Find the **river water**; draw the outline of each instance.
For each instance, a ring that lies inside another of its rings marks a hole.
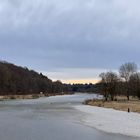
[[[74,109],[73,107],[74,105],[78,105],[86,99],[90,98],[94,98],[98,97],[96,95],[86,94],[74,94],[76,95],[59,96],[46,98],[42,98],[31,100],[25,100],[5,101],[1,101],[0,104],[0,140],[139,140],[139,138],[136,138],[124,136],[117,134],[111,134],[96,130],[96,129],[89,127],[85,125],[80,121],[83,116],[84,118],[84,113]]]

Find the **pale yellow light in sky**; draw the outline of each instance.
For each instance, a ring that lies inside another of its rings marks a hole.
[[[68,80],[62,80],[63,83],[72,84],[80,84],[91,83],[95,84],[95,83],[99,82],[99,79],[72,79]]]

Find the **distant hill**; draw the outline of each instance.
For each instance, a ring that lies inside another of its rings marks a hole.
[[[54,93],[65,92],[63,91],[67,90],[66,85],[63,85],[60,81],[52,82],[49,78],[45,76],[41,73],[39,73],[33,70],[29,70],[27,67],[23,67],[17,66],[14,64],[9,63],[4,61],[0,61],[0,93],[1,95],[14,94],[36,94],[41,92],[46,93]]]

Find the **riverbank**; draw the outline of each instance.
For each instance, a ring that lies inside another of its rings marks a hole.
[[[120,111],[112,109],[99,107],[86,105],[77,105],[79,106],[74,106],[74,108],[84,113],[80,119],[81,123],[86,124],[84,125],[89,126],[105,132],[119,134],[131,136],[138,137],[140,137],[140,132],[139,134],[140,126],[140,114],[136,113],[130,113],[122,111]]]
[[[0,101],[6,100],[10,100],[23,99],[36,99],[43,96],[44,95],[37,94],[33,94],[31,95],[1,95],[0,97]]]
[[[27,94],[23,95],[0,95],[0,101],[9,100],[13,100],[28,99],[36,99],[42,97],[47,97],[61,95],[71,95],[74,93],[47,93],[43,94],[31,94],[25,95]]]
[[[131,96],[130,101],[126,100],[125,97],[121,96],[123,97],[118,97],[116,101],[110,101],[98,100],[92,99],[94,100],[86,100],[84,103],[84,104],[92,106],[102,107],[107,108],[111,108],[117,110],[124,111],[128,111],[128,108],[130,112],[133,112],[140,113],[140,100],[136,99],[138,98],[132,98]]]

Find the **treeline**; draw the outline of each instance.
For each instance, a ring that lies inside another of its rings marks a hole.
[[[73,92],[83,92],[94,93],[95,91],[95,93],[99,92],[99,90],[100,84],[94,84],[90,83],[88,84],[75,84],[69,85],[69,89]]]
[[[105,100],[114,100],[117,95],[125,95],[129,101],[130,96],[138,97],[140,100],[140,74],[137,70],[137,65],[134,63],[129,63],[131,62],[127,63],[126,63],[120,66],[119,70],[119,74],[116,73],[111,71],[104,73],[102,73],[99,75],[101,79],[102,80],[98,83],[100,84],[100,89],[99,87],[100,92],[104,95]]]
[[[65,84],[62,84],[61,81],[58,81],[54,82],[47,77],[45,76],[41,73],[37,73],[37,72],[33,70],[29,70],[29,69],[25,67],[25,68],[3,61],[1,61],[0,64],[0,93],[1,95],[14,94],[37,94],[42,92],[43,93],[56,93],[65,92],[69,91],[69,86]]]
[[[46,76],[33,70],[30,70],[26,67],[21,67],[4,61],[0,61],[0,95],[6,95],[11,94],[9,95],[18,94],[16,95],[25,94],[32,94],[45,93],[43,94],[52,93],[57,93],[78,92],[100,93],[104,94],[105,100],[114,100],[117,95],[125,95],[129,101],[129,97],[132,96],[138,97],[140,100],[140,74],[137,70],[137,65],[134,63],[126,63],[119,67],[119,74],[116,73],[111,71],[103,73],[100,74],[101,81],[99,83],[95,84],[64,84],[60,81],[56,81],[54,82]]]

